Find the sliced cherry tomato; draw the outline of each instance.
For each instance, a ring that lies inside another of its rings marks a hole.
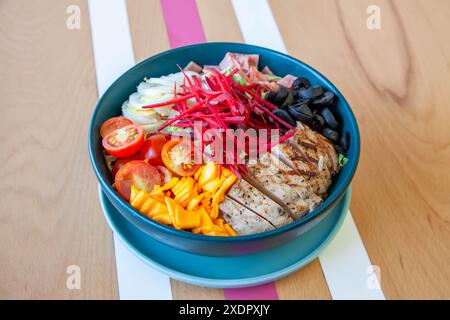
[[[115,130],[103,138],[102,142],[103,146],[108,153],[115,156],[119,158],[124,157],[130,156],[134,154],[139,150],[142,145],[144,141],[144,131],[142,127],[135,125],[129,125]]]
[[[138,155],[140,154],[136,154],[129,157],[121,158],[119,158],[113,163],[111,173],[114,180],[118,171],[127,163],[133,160],[144,160]]]
[[[147,159],[149,164],[156,165],[164,165],[161,157],[161,152],[163,147],[166,142],[170,140],[170,136],[165,134],[154,134],[147,138],[139,151],[139,153],[143,159]]]
[[[157,168],[149,164],[145,161],[141,160],[132,160],[121,167],[117,173],[115,177],[114,187],[117,191],[126,201],[130,201],[131,187],[133,184],[139,189],[149,192],[153,191],[154,185],[161,185],[162,181],[161,175]]]
[[[131,120],[128,119],[121,116],[117,116],[119,117],[114,117],[109,119],[104,122],[100,128],[100,134],[102,138],[103,138],[115,130],[126,126],[129,125],[133,124]]]
[[[162,159],[166,167],[170,170],[176,174],[180,176],[190,176],[195,174],[195,173],[201,165],[194,162],[194,147],[193,143],[185,140],[172,140],[167,142],[164,146],[162,150]]]
[[[169,182],[172,177],[172,172],[169,170],[164,166],[157,166],[157,168],[160,172],[162,176],[162,184],[165,184]]]

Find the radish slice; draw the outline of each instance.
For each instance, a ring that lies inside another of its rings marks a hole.
[[[156,111],[149,109],[142,109],[136,108],[131,104],[127,101],[126,100],[122,106],[122,112],[123,116],[138,124],[153,123],[159,122],[161,120],[160,116]]]
[[[162,119],[171,119],[177,115],[179,108],[174,109],[174,104],[170,104],[156,108],[149,109],[143,108],[144,106],[163,103],[172,100],[178,94],[184,92],[182,86],[185,81],[185,75],[189,79],[195,76],[199,77],[198,73],[191,71],[185,71],[171,74],[157,78],[149,78],[140,83],[137,88],[137,92],[132,93],[122,106],[122,113],[124,117],[142,126],[146,132],[155,132],[167,121]],[[196,99],[190,99],[186,102],[186,106],[196,103]]]
[[[137,91],[140,95],[149,97],[150,96],[160,96],[166,94],[172,93],[173,95],[173,86],[172,88],[168,86],[158,85],[153,85],[147,82],[142,82],[137,86]]]

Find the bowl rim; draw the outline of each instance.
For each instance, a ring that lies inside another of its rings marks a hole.
[[[332,82],[321,73],[306,63],[289,55],[269,48],[248,44],[232,42],[207,42],[174,48],[159,53],[145,59],[123,73],[111,84],[98,100],[91,115],[88,136],[88,141],[89,157],[97,179],[108,198],[112,198],[121,205],[128,209],[128,213],[139,219],[142,223],[147,224],[165,233],[184,238],[212,242],[226,243],[243,242],[267,238],[287,232],[300,226],[324,213],[328,207],[342,196],[348,188],[355,173],[359,162],[360,154],[360,134],[358,125],[352,109],[345,98]],[[115,89],[123,77],[128,74],[139,68],[150,61],[156,60],[167,54],[185,49],[199,47],[219,46],[222,45],[231,45],[239,47],[252,48],[268,52],[301,65],[310,72],[313,76],[327,84],[328,88],[332,90],[342,102],[350,118],[350,124],[353,128],[354,134],[350,137],[356,146],[355,158],[348,162],[353,166],[343,178],[343,184],[341,188],[333,191],[325,201],[318,207],[302,217],[280,228],[255,234],[230,237],[214,237],[178,230],[155,221],[141,214],[115,192],[113,188],[101,173],[97,165],[94,153],[93,144],[94,120],[107,93]]]

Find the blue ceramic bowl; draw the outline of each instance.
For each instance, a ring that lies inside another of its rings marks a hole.
[[[238,255],[252,253],[274,247],[296,238],[313,227],[329,214],[343,196],[348,188],[356,170],[359,158],[360,146],[359,132],[355,118],[350,107],[342,95],[333,84],[320,73],[304,63],[290,56],[262,47],[236,43],[204,43],[170,50],[151,57],[131,68],[113,83],[99,100],[92,115],[89,133],[89,149],[90,157],[94,171],[102,189],[110,201],[119,212],[134,225],[158,240],[173,247],[196,254],[220,256]],[[191,59],[202,65],[213,65],[218,63],[227,52],[255,53],[260,55],[260,67],[268,65],[273,72],[278,75],[291,74],[308,78],[312,84],[318,84],[335,93],[338,98],[338,102],[335,114],[343,125],[343,130],[350,133],[350,145],[348,153],[348,162],[342,169],[339,175],[331,188],[329,196],[319,207],[300,219],[286,226],[275,230],[253,235],[230,237],[210,237],[177,230],[154,221],[140,214],[118,195],[112,187],[112,177],[107,167],[102,153],[101,138],[99,134],[99,128],[104,121],[111,117],[120,115],[122,102],[127,100],[130,94],[135,91],[138,84],[146,77],[156,77],[179,71],[177,64],[184,67]]]

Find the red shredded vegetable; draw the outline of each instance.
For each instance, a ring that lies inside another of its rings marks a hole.
[[[178,93],[174,85],[174,98],[165,102],[146,106],[142,108],[156,108],[171,105],[180,113],[160,127],[160,131],[171,125],[181,128],[193,127],[194,121],[201,121],[202,131],[195,134],[201,134],[209,129],[217,129],[224,132],[228,139],[234,139],[235,146],[239,145],[236,136],[231,133],[229,129],[280,129],[282,138],[276,143],[280,143],[294,135],[293,127],[275,115],[271,111],[278,108],[261,97],[259,88],[256,83],[246,86],[236,83],[232,78],[239,69],[233,69],[227,76],[213,69],[202,79],[196,76],[188,77],[180,67],[184,75],[184,82]],[[239,171],[245,174],[247,170],[245,165],[239,164],[232,165],[225,164],[223,165],[239,177]],[[237,162],[239,152],[243,150],[237,150],[232,154],[227,150],[225,156]],[[259,152],[265,152],[273,146],[272,142],[258,148]],[[189,106],[191,97],[196,99],[195,105]],[[248,145],[244,142],[244,151],[248,152]]]

